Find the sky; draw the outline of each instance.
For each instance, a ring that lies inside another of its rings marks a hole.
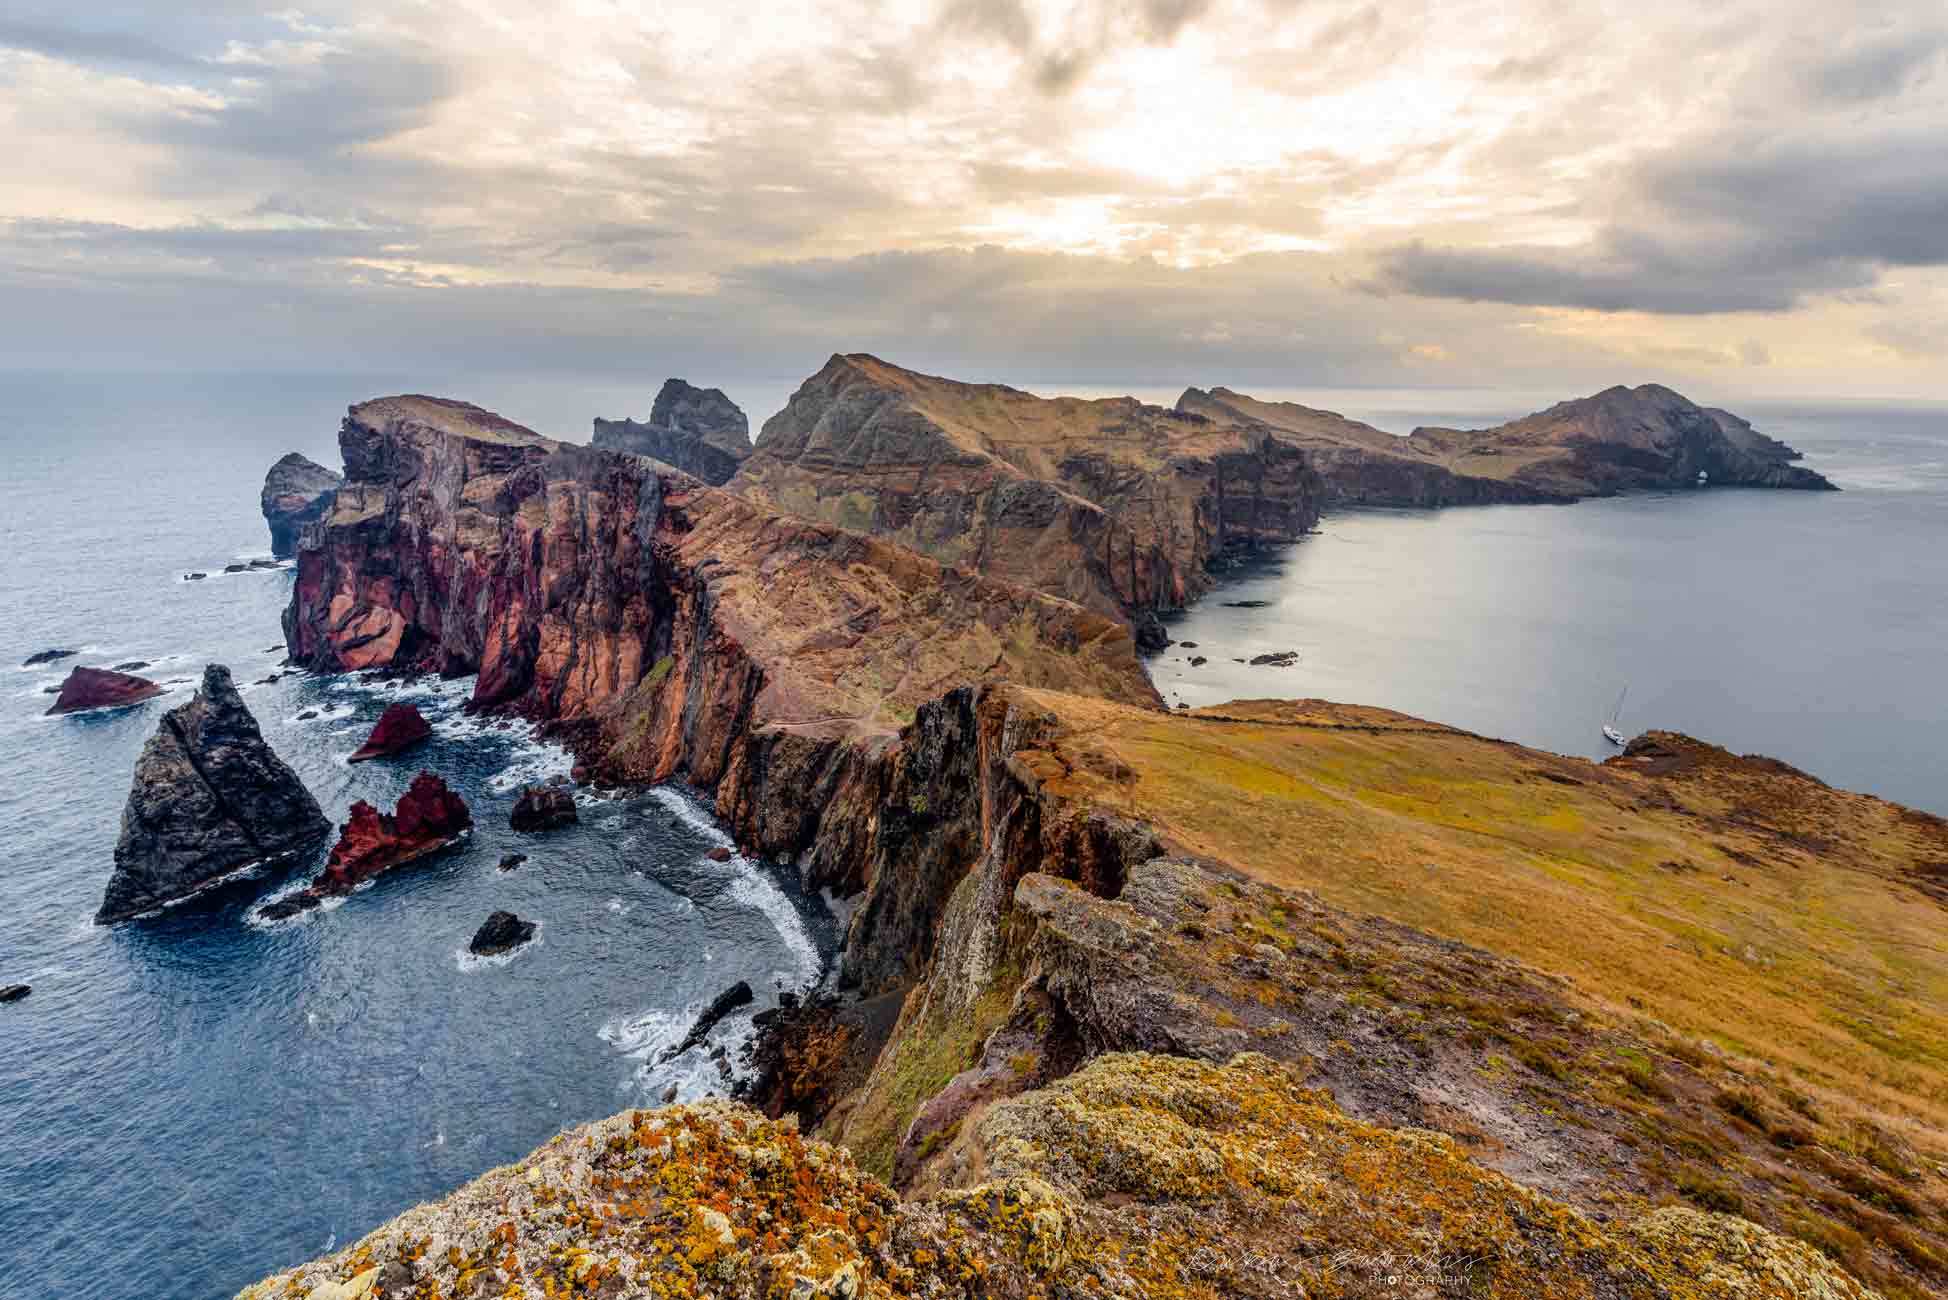
[[[862,351],[959,377],[1034,385],[1508,387],[1564,392],[1656,380],[1713,398],[1768,394],[1948,398],[1948,6],[1835,0],[1389,0],[917,0],[611,3],[604,0],[329,0],[300,9],[104,0],[11,0],[0,12],[0,369],[499,370],[718,379],[809,375],[833,351]]]

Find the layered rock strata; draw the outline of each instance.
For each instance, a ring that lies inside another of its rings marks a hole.
[[[592,445],[601,449],[651,457],[717,487],[729,481],[752,452],[747,416],[719,389],[700,389],[679,378],[668,379],[655,400],[649,421],[595,419]]]
[[[1130,399],[1047,399],[1000,385],[975,385],[924,375],[860,354],[835,356],[794,394],[785,410],[766,422],[754,453],[731,483],[733,490],[775,508],[889,538],[937,559],[1068,598],[1095,611],[1134,618],[1180,607],[1209,587],[1211,566],[1261,544],[1294,541],[1317,522],[1320,484],[1302,453],[1261,429],[1152,406]]]
[[[330,830],[330,822],[293,771],[273,752],[237,691],[227,667],[210,664],[193,699],[167,712],[138,759],[115,851],[115,867],[96,918],[97,923],[115,923],[191,895],[243,867],[308,851]]]
[[[273,555],[280,559],[288,559],[296,553],[298,537],[304,527],[329,513],[334,493],[342,481],[342,475],[293,451],[279,459],[268,472],[260,496],[260,507],[270,531]]]

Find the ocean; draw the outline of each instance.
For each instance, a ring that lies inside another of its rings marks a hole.
[[[760,991],[757,1008],[816,979],[837,935],[829,909],[762,864],[706,856],[729,840],[694,798],[676,789],[584,801],[578,826],[543,836],[515,836],[505,820],[520,783],[567,769],[561,751],[460,710],[469,682],[398,684],[277,674],[288,571],[219,575],[224,564],[268,552],[256,495],[269,462],[292,449],[334,466],[337,422],[350,401],[402,389],[464,396],[555,436],[586,438],[591,416],[645,415],[661,374],[638,385],[496,376],[14,376],[0,377],[0,529],[0,983],[30,982],[35,992],[0,1012],[0,1291],[37,1297],[223,1297],[266,1273],[350,1241],[401,1210],[524,1153],[561,1128],[627,1107],[725,1087],[703,1053],[656,1065],[704,1001],[742,977]],[[1602,755],[1598,729],[1626,684],[1625,730],[1668,727],[1791,761],[1833,782],[1948,813],[1948,599],[1948,407],[1733,405],[1847,489],[1835,495],[1708,490],[1544,507],[1335,514],[1310,538],[1238,573],[1171,626],[1179,640],[1151,669],[1173,702],[1305,694],[1380,705],[1565,752]],[[473,804],[478,830],[465,848],[387,876],[332,909],[276,926],[254,921],[253,908],[316,870],[312,861],[128,926],[93,927],[134,759],[159,719],[211,661],[230,664],[267,736],[336,819],[359,797],[390,807],[421,766],[440,772]],[[1554,394],[1283,393],[1403,432],[1417,423],[1485,424],[1547,404]],[[138,660],[175,689],[166,698],[113,714],[41,717],[68,666]],[[343,762],[389,700],[414,698],[438,734],[419,752],[354,768]],[[507,959],[478,963],[463,953],[473,929],[496,907],[541,922],[538,941]],[[724,385],[760,424],[790,385]],[[16,665],[53,646],[82,648],[78,659],[30,671]],[[1254,668],[1233,660],[1290,648],[1295,666]],[[733,1047],[749,1030],[749,1011],[727,1021],[712,1040]],[[504,852],[531,860],[502,874]]]

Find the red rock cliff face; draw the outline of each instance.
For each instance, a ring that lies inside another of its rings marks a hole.
[[[715,792],[717,808],[747,847],[799,859],[814,877],[863,884],[862,872],[820,845],[822,820],[839,843],[867,835],[872,815],[858,794],[875,783],[921,705],[965,683],[1007,679],[1148,705],[1157,702],[1122,623],[1061,600],[943,566],[893,543],[771,512],[639,458],[551,442],[476,407],[430,398],[403,396],[354,407],[340,433],[348,477],[330,517],[306,536],[285,631],[293,659],[323,671],[374,668],[480,673],[472,703],[558,724],[602,777],[647,781],[682,779]]]

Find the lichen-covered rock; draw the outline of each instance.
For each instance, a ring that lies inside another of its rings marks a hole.
[[[341,475],[308,459],[299,453],[292,452],[279,459],[268,472],[260,496],[260,508],[270,530],[273,555],[283,560],[296,554],[299,535],[304,527],[329,513],[335,491],[343,481]]]
[[[197,892],[219,878],[251,864],[291,855],[312,846],[331,828],[327,818],[293,771],[275,755],[237,691],[226,666],[209,665],[194,698],[166,713],[138,760],[115,851],[115,868],[96,919],[99,924],[120,921]]]
[[[994,1110],[977,1126],[984,1159],[980,1181],[903,1203],[838,1149],[721,1101],[627,1113],[564,1133],[520,1162],[488,1173],[443,1201],[412,1209],[343,1252],[245,1288],[239,1300],[316,1300],[368,1291],[417,1296],[633,1296],[822,1300],[1053,1300],[1057,1297],[1340,1298],[1391,1295],[1640,1300],[1868,1300],[1873,1294],[1812,1251],[1722,1216],[1666,1212],[1618,1232],[1473,1164],[1453,1141],[1431,1132],[1380,1129],[1348,1119],[1290,1069],[1248,1054],[1222,1064],[1117,1054]]]

